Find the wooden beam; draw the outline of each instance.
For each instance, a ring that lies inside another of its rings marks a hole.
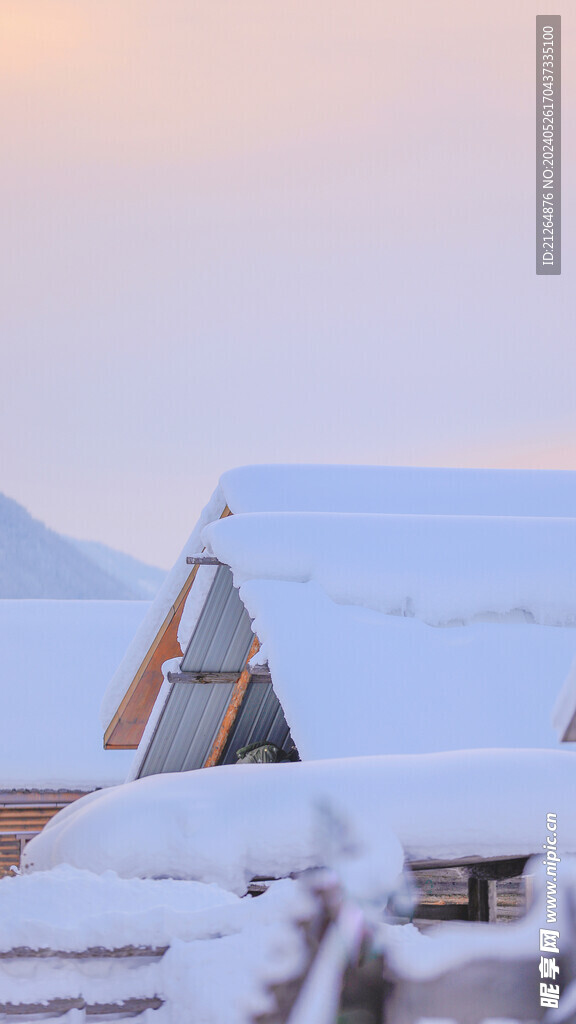
[[[469,920],[469,908],[467,903],[447,903],[431,904],[421,903],[415,908],[412,920],[452,921],[455,920]]]
[[[129,945],[110,949],[101,946],[91,947],[77,951],[68,951],[43,947],[36,949],[24,946],[16,947],[0,952],[0,960],[7,959],[42,959],[46,958],[77,959],[82,960],[86,959],[131,958],[144,957],[158,959],[162,958],[168,949],[168,946],[140,946]]]
[[[16,1017],[30,1014],[43,1014],[46,1020],[45,1014],[62,1015],[74,1009],[84,1010],[86,1016],[109,1015],[135,1016],[149,1009],[154,1010],[159,1009],[163,1004],[163,1000],[159,996],[141,998],[129,998],[117,1003],[99,1004],[88,1004],[82,997],[58,999],[51,999],[44,1002],[15,1004],[11,1003],[0,1003],[0,1013]]]
[[[194,671],[183,671],[179,672],[169,672],[167,678],[170,683],[183,683],[188,684],[199,683],[203,684],[216,683],[235,683],[239,678],[240,672],[216,672]],[[256,666],[250,669],[250,682],[265,684],[271,682],[270,672],[268,666]]]
[[[41,806],[45,805],[63,807],[99,787],[93,787],[86,789],[65,791],[60,789],[48,790],[34,790],[26,791],[18,790],[10,791],[4,790],[0,791],[0,808],[15,806]]]
[[[144,997],[130,998],[114,1003],[103,1003],[85,1004],[85,1012],[87,1017],[102,1015],[113,1015],[121,1014],[126,1017],[135,1016],[141,1014],[147,1010],[156,1010],[164,1005],[164,1000],[158,996]]]
[[[470,874],[479,879],[496,880],[506,880],[521,875],[528,861],[529,857],[513,858],[514,859],[480,861],[470,866]]]
[[[60,999],[56,998],[45,1001],[47,1002],[27,1003],[22,1003],[14,1004],[9,1002],[5,1002],[0,1003],[0,1013],[15,1017],[23,1015],[43,1013],[45,1015],[48,1013],[62,1015],[74,1009],[85,1010],[86,1004],[82,997],[74,998]]]
[[[198,567],[194,566],[178,596],[168,612],[119,707],[104,736],[104,745],[106,749],[137,749],[147,721],[163,681],[162,666],[165,661],[180,656],[182,652],[177,638],[178,628],[185,602],[195,578]]]
[[[412,861],[408,860],[408,866],[414,871],[433,870],[456,867],[468,867],[491,873],[485,877],[500,878],[511,878],[521,874],[528,860],[528,856],[518,856],[506,858],[482,858],[478,856],[458,858],[452,860],[446,859],[436,859]],[[504,865],[506,865],[507,874],[501,874]],[[538,852],[534,850],[534,855]]]
[[[239,672],[207,672],[183,671],[181,672],[169,672],[167,678],[170,683],[188,683],[186,684],[199,683],[205,684],[212,683],[235,683],[239,676]]]
[[[217,765],[223,753],[229,734],[237,716],[250,680],[251,672],[246,666],[235,684],[228,707],[213,745],[204,765],[206,767]],[[258,638],[254,637],[247,659],[247,664],[258,651],[260,646]]]

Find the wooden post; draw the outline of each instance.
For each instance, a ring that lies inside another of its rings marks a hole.
[[[496,881],[489,878],[479,877],[471,870],[468,879],[468,920],[488,922],[496,920]]]

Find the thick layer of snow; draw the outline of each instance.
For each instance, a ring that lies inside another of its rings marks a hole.
[[[166,1007],[159,1011],[158,1024],[250,1024],[256,1016],[275,1010],[275,1002],[270,989],[271,985],[299,975],[305,963],[305,950],[302,935],[296,924],[306,916],[307,901],[295,882],[287,879],[272,886],[268,892],[254,900],[242,900],[241,905],[242,914],[236,927],[222,932],[219,938],[185,943],[179,940],[173,943],[162,963],[161,971],[165,981],[164,988],[168,1001]]]
[[[61,951],[83,950],[90,947],[118,948],[131,945],[166,946],[175,936],[183,939],[208,938],[231,925],[240,912],[241,902],[238,897],[218,887],[193,881],[122,879],[112,871],[99,875],[65,865],[50,871],[0,879],[0,950],[5,951],[15,947],[44,948]]]
[[[550,471],[320,465],[257,465],[237,468],[224,473],[220,479],[220,487],[225,500],[233,513],[284,511],[450,515],[534,516],[576,517],[576,472]]]
[[[560,745],[549,719],[549,709],[576,653],[575,629],[521,624],[482,623],[443,630],[415,620],[332,602],[318,584],[254,580],[241,586],[241,595],[251,615],[296,744],[303,759],[391,753],[411,753],[485,747],[556,747]]]
[[[149,964],[136,957],[130,961],[0,960],[0,1002],[18,1002],[82,996],[88,1001],[104,1003],[125,998],[159,995],[167,1004],[153,1016],[161,1024],[223,1024],[247,1024],[253,1014],[270,1008],[265,984],[297,974],[303,963],[303,942],[294,923],[309,913],[309,898],[297,883],[289,880],[276,883],[258,900],[242,900],[218,888],[194,882],[123,880],[110,871],[101,876],[63,866],[52,871],[0,880],[0,949],[9,950],[19,946],[81,951],[96,946],[115,948],[125,945],[161,947],[171,945],[161,962]]]
[[[91,788],[124,781],[133,757],[129,751],[104,751],[97,713],[105,686],[147,610],[146,602],[104,601],[0,600],[0,670],[4,692],[2,740],[0,751],[0,788]]]
[[[547,625],[576,625],[576,519],[362,515],[286,514],[236,515],[209,525],[202,537],[222,561],[232,566],[236,586],[250,579],[267,579],[297,582],[316,581],[335,602],[368,607],[390,614],[408,614],[438,626],[482,616],[504,617],[513,614]]]
[[[158,632],[189,577],[193,567],[186,564],[186,557],[199,551],[202,547],[201,536],[203,527],[221,515],[225,507],[225,501],[218,487],[202,512],[199,520],[172,569],[160,589],[146,616],[140,625],[113,676],[111,677],[103,698],[100,711],[101,722],[104,729],[108,727]]]
[[[576,783],[576,758],[571,752],[493,750],[280,764],[224,766],[184,773],[153,776],[88,796],[58,814],[24,852],[25,870],[46,870],[64,862],[100,873],[111,868],[124,877],[170,875],[212,882],[240,894],[253,876],[278,876],[326,862],[339,853],[339,821],[345,837],[359,833],[359,851],[365,844],[373,863],[374,851],[380,852],[382,886],[392,887],[403,860],[392,830],[411,860],[523,856],[539,851],[546,837],[546,814],[552,810],[557,814],[559,855],[576,852],[576,820],[573,812]]]
[[[20,959],[0,962],[0,1001],[12,1004],[42,1002],[63,998],[71,999],[83,998],[89,1003],[115,1003],[134,998],[154,998],[162,985],[159,967],[156,963],[143,965],[136,959],[132,960],[129,968],[113,958],[94,961],[82,961],[78,963],[50,958]],[[75,1024],[83,1019],[72,1011],[67,1018],[55,1017],[48,1018],[25,1016],[24,1021],[47,1020],[52,1024]]]
[[[370,513],[430,515],[576,517],[576,473],[557,471],[481,470],[359,466],[261,465],[237,468],[223,474],[216,489],[112,680],[106,692],[101,711],[103,728],[107,728],[160,628],[191,572],[184,559],[202,549],[201,536],[203,527],[218,519],[227,504],[233,513],[272,512]],[[190,632],[189,628],[181,633],[184,642]]]

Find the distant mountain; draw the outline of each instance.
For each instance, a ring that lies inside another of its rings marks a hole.
[[[150,600],[165,573],[97,543],[71,540],[61,536],[31,516],[25,508],[12,499],[0,494],[0,598],[89,599]]]
[[[136,593],[140,599],[150,600],[154,598],[166,575],[164,570],[146,564],[131,556],[111,548],[99,542],[78,540],[68,537],[64,538],[109,575],[122,582]]]

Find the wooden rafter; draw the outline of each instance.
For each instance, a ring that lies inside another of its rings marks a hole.
[[[249,661],[258,651],[260,647],[258,638],[254,637],[247,659],[246,666],[235,683],[225,715],[204,766],[208,767],[217,765],[223,753],[226,743],[239,711],[251,678],[251,672],[248,666]]]

